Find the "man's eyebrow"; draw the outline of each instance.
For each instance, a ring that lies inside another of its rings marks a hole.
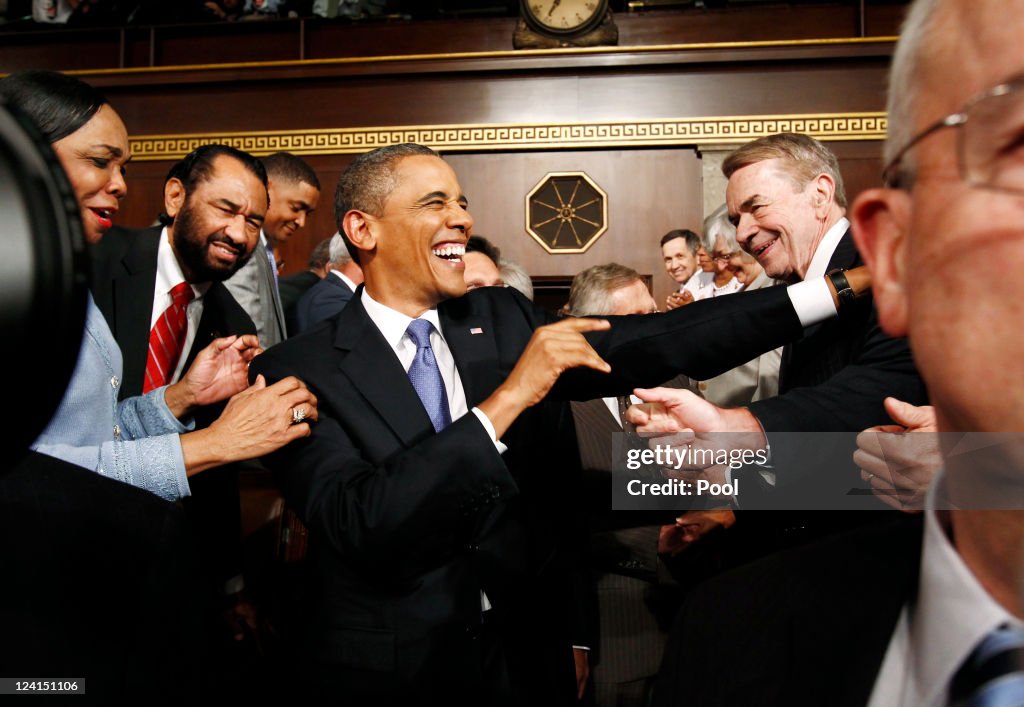
[[[742,203],[740,206],[740,211],[749,210],[756,202],[761,201],[763,197],[759,194],[754,194],[744,201]]]

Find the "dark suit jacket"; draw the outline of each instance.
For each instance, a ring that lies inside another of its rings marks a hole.
[[[121,398],[141,394],[144,382],[156,275],[160,228],[151,228],[137,231],[114,227],[92,251],[93,276],[92,289],[98,307],[102,311],[123,354],[124,368]],[[192,496],[186,500],[186,506],[195,525],[195,534],[200,539],[205,572],[214,591],[220,591],[224,581],[240,573],[240,515],[236,467],[229,466],[205,471],[189,480]],[[204,307],[193,344],[186,357],[186,370],[198,353],[215,338],[236,334],[256,334],[256,326],[221,283],[212,283],[204,297]],[[197,428],[206,426],[218,416],[224,406],[220,405],[196,413]]]
[[[190,544],[182,510],[150,493],[63,461],[36,453],[29,453],[19,462],[6,461],[0,469],[0,576],[0,661],[9,677],[53,677],[86,679],[87,704],[129,704],[147,702],[178,704],[196,689],[195,681],[204,661],[196,619],[196,594],[192,584]]]
[[[290,332],[291,328],[290,320],[293,316],[294,307],[303,294],[321,279],[317,274],[307,270],[281,277],[278,281],[278,288],[282,306],[285,312],[287,324]]]
[[[296,306],[294,321],[294,330],[289,324],[289,331],[293,335],[305,331],[315,324],[339,313],[352,298],[353,293],[343,281],[335,275],[329,273],[326,277],[317,283],[300,298]]]
[[[559,508],[550,508],[564,459],[550,451],[566,447],[551,436],[569,407],[558,401],[624,393],[639,385],[655,385],[681,370],[700,378],[715,375],[799,335],[801,328],[782,287],[687,306],[667,314],[614,318],[611,330],[589,337],[613,369],[609,376],[582,368],[564,374],[545,402],[524,412],[502,439],[510,449],[500,456],[475,415],[468,414],[437,434],[396,357],[366,313],[358,296],[337,316],[256,358],[249,375],[264,374],[270,382],[291,374],[300,374],[318,398],[320,418],[310,437],[293,442],[268,459],[289,502],[309,527],[311,572],[306,665],[323,667],[321,688],[336,695],[388,698],[444,699],[456,684],[463,694],[480,694],[479,651],[472,639],[480,621],[480,590],[490,597],[504,642],[511,684],[546,701],[556,700],[563,680],[571,683],[568,638],[560,623],[544,622],[567,612],[568,588],[562,589],[559,565]],[[510,373],[535,329],[550,318],[511,289],[482,288],[438,306],[443,333],[452,351],[471,408],[487,398]],[[571,702],[571,684],[561,693]]]
[[[867,427],[891,422],[882,405],[885,397],[891,395],[917,405],[927,402],[927,392],[917,371],[906,339],[892,339],[881,330],[871,296],[867,296],[851,308],[844,308],[842,316],[808,328],[801,339],[785,347],[780,368],[780,395],[751,403],[748,407],[766,429],[778,480],[776,496],[783,508],[797,501],[802,508],[837,508],[853,497],[847,495],[849,489],[864,486],[851,460],[856,434]],[[863,264],[849,231],[842,238],[829,264],[829,268],[850,268]],[[861,497],[861,508],[876,502],[868,497]],[[814,433],[848,433],[844,435],[827,436]]]
[[[151,228],[137,231],[121,228],[112,228],[92,251],[93,276],[92,291],[98,307],[102,311],[121,350],[124,360],[124,369],[121,398],[141,394],[144,382],[155,284],[160,228]],[[235,334],[256,334],[256,328],[252,321],[221,283],[212,283],[204,298],[204,307],[192,348],[186,354],[185,371],[197,354],[215,338]]]
[[[709,581],[692,592],[678,617],[666,650],[655,693],[655,705],[666,707],[681,705],[756,707],[764,705],[852,707],[866,705],[903,605],[916,594],[922,538],[923,516],[898,515],[884,524],[865,527],[810,546],[779,553]]]

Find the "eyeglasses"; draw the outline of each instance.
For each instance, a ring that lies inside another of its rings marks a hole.
[[[712,260],[721,262],[725,262],[729,261],[733,257],[738,255],[742,252],[738,250],[725,254],[716,254],[712,255]]]
[[[916,176],[911,168],[902,167],[902,162],[909,150],[930,135],[944,128],[958,128],[957,151],[959,175],[970,186],[1024,195],[1024,90],[1024,76],[994,87],[971,98],[958,112],[948,115],[925,128],[907,143],[883,171],[883,179],[886,187],[907,189],[912,186]]]

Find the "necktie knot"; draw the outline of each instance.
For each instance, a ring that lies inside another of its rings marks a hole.
[[[430,348],[430,334],[433,329],[433,325],[429,320],[423,319],[414,319],[408,326],[407,333],[410,338],[418,349]]]
[[[194,297],[194,292],[191,286],[186,282],[182,282],[172,288],[170,294],[173,304],[179,307],[187,306],[191,302]]]

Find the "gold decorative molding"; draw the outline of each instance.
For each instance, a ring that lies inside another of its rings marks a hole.
[[[822,141],[884,140],[888,121],[883,111],[862,113],[710,117],[659,120],[615,121],[533,124],[520,123],[377,127],[302,130],[138,136],[130,141],[134,159],[143,161],[176,160],[204,143],[222,142],[259,156],[281,151],[302,155],[353,154],[400,142],[416,142],[444,152],[459,152],[591,148],[615,149],[632,147],[721,145],[740,144],[755,138],[780,132],[806,133]]]

